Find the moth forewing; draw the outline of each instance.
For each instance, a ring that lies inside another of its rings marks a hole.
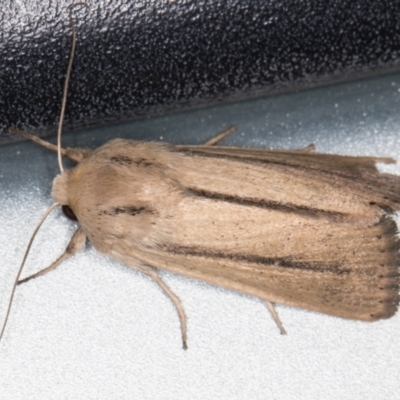
[[[400,177],[381,174],[376,170],[374,158],[337,156],[312,153],[268,151],[248,149],[175,146],[115,139],[95,150],[74,168],[55,180],[53,191],[56,201],[71,207],[87,236],[97,249],[132,267],[149,266],[167,270],[259,297],[265,300],[358,320],[373,320],[390,317],[396,312],[399,300],[398,248],[397,231],[390,214],[400,207]]]

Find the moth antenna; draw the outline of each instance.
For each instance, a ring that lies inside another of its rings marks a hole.
[[[57,139],[58,157],[58,161],[60,172],[64,171],[62,160],[61,149],[61,137],[66,105],[68,91],[69,81],[73,63],[75,53],[76,41],[76,27],[73,19],[72,12],[73,8],[80,6],[84,6],[89,8],[88,4],[83,2],[79,2],[71,5],[68,7],[69,11],[70,24],[72,29],[72,42],[71,49],[68,66],[65,79],[62,98],[62,103],[59,122],[58,127]]]
[[[20,267],[12,289],[5,318],[3,324],[2,329],[0,335],[0,342],[4,333],[7,322],[9,317],[12,304],[17,285],[29,252],[34,239],[38,231],[45,220],[54,208],[55,208],[60,204],[54,203],[45,213],[39,222],[34,231],[31,237],[24,255],[23,260]]]
[[[80,2],[68,6],[70,23],[72,30],[72,42],[70,56],[64,84],[62,99],[62,103],[58,127],[57,140],[57,149],[60,172],[64,171],[62,160],[62,153],[66,151],[61,148],[61,136],[65,112],[69,81],[74,58],[76,45],[76,27],[72,15],[72,10],[78,6],[84,6],[89,8],[88,4],[84,2]],[[37,225],[31,237],[26,250],[16,278],[14,282],[10,297],[6,314],[0,334],[0,342],[2,338],[8,321],[17,285],[30,250],[37,233],[45,220],[48,216],[59,204],[56,201],[45,213]]]

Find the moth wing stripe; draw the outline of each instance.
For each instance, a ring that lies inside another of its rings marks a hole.
[[[221,259],[240,262],[285,268],[303,270],[310,270],[314,272],[332,272],[336,274],[347,274],[351,272],[351,269],[342,268],[340,264],[336,262],[321,262],[317,261],[313,262],[307,261],[298,261],[285,257],[266,257],[240,253],[225,253],[210,249],[191,246],[185,246],[166,244],[157,246],[159,249],[167,252],[173,254],[188,256]]]
[[[288,212],[300,214],[305,214],[316,217],[319,216],[325,216],[339,218],[345,218],[348,214],[337,211],[333,211],[304,206],[305,205],[298,205],[290,203],[282,203],[277,201],[258,198],[252,198],[236,196],[217,192],[213,192],[201,189],[191,188],[185,188],[189,195],[218,201],[222,201],[239,205],[256,207],[274,210],[284,212]]]

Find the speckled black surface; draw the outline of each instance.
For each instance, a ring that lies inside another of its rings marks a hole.
[[[78,33],[77,53],[71,83],[66,119],[66,127],[80,127],[169,111],[300,88],[342,79],[355,78],[397,69],[400,65],[400,1],[291,0],[163,1],[128,1],[119,0],[108,3],[89,1],[90,9],[75,10]],[[10,124],[36,132],[47,132],[54,128],[60,108],[62,85],[68,60],[71,38],[67,7],[70,1],[44,2],[29,0],[22,3],[7,2],[0,11],[0,138],[7,139],[5,131]]]

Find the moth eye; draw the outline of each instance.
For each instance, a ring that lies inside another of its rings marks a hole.
[[[62,208],[62,210],[65,216],[69,219],[74,221],[78,221],[77,217],[76,216],[72,210],[68,205],[63,205]]]

